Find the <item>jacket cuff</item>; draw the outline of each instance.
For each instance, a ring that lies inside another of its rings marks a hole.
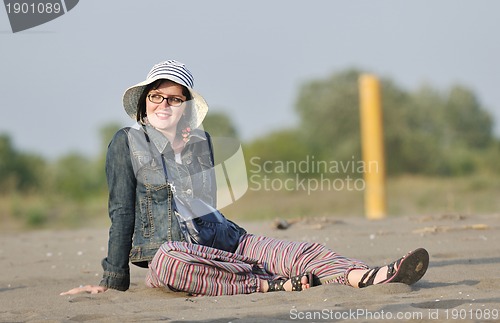
[[[107,258],[104,258],[101,263],[104,270],[103,277],[99,285],[108,288],[115,289],[121,291],[125,291],[129,289],[130,283],[130,273],[129,268],[124,269],[114,266],[107,261]]]

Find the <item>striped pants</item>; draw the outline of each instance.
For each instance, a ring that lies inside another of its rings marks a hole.
[[[352,269],[368,269],[367,265],[357,260],[344,257],[317,243],[287,241],[266,237],[247,234],[240,239],[240,243],[236,251],[232,253],[204,246],[175,241],[163,243],[150,263],[145,285],[152,287],[167,287],[175,291],[181,291],[196,295],[207,295],[211,296],[253,293],[259,291],[261,279],[269,279],[288,278],[306,273],[312,273],[322,280],[322,283],[334,283],[347,284],[347,274]]]

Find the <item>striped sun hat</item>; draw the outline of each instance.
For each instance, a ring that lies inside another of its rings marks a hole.
[[[168,60],[157,64],[150,70],[145,81],[139,83],[127,89],[123,96],[123,105],[127,114],[135,120],[138,106],[138,102],[146,86],[160,79],[167,79],[184,86],[189,90],[194,102],[193,106],[191,126],[195,128],[200,126],[208,111],[208,104],[202,96],[193,90],[194,84],[194,79],[191,73],[183,63],[173,60]]]

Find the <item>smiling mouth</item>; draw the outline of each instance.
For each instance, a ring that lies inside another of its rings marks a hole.
[[[156,117],[163,118],[167,118],[171,117],[171,114],[170,114],[163,112],[159,112],[155,114],[158,116]]]

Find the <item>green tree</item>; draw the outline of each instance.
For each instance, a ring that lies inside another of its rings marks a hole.
[[[238,138],[238,133],[230,118],[226,113],[218,111],[210,112],[206,117],[203,122],[203,126],[205,130],[213,137],[221,137]]]
[[[22,153],[17,151],[12,144],[10,136],[4,134],[0,136],[0,191],[8,192],[9,191],[20,191],[24,192],[37,190],[40,189],[43,183],[43,174],[47,163],[39,156],[32,154]]]
[[[478,100],[472,91],[462,86],[457,85],[451,88],[445,104],[445,117],[449,119],[449,123],[450,127],[449,132],[450,140],[455,140],[460,142],[469,147],[480,148],[485,148],[492,142],[493,136],[493,120],[490,114],[482,108]]]
[[[399,147],[396,149],[387,149],[388,160],[395,159],[399,165],[397,172],[388,172],[394,174],[402,172],[409,173],[426,173],[433,174],[437,172],[443,160],[443,144],[441,139],[443,136],[443,131],[447,126],[445,120],[442,115],[443,107],[443,102],[440,94],[430,86],[425,84],[414,93],[406,93],[404,102],[400,102],[399,109],[403,110],[399,117],[397,129],[392,129],[394,125],[390,123],[385,124],[386,130],[390,132],[392,136],[389,140],[399,140]],[[387,114],[399,108],[392,105],[385,99],[386,94],[384,91],[384,109],[389,111],[385,113]]]
[[[386,161],[388,174],[411,173],[448,175],[471,173],[478,167],[478,158],[482,153],[477,151],[489,147],[493,141],[492,126],[492,118],[480,104],[472,91],[462,86],[453,86],[448,93],[442,94],[429,85],[424,85],[412,93],[401,89],[389,79],[381,78],[381,83]],[[312,149],[318,157],[342,161],[360,157],[359,98],[358,80],[361,74],[359,70],[351,69],[331,76],[324,80],[315,80],[303,85],[297,98],[296,109],[299,114],[301,122],[299,127],[303,133],[306,145]]]
[[[360,156],[359,106],[358,81],[360,71],[352,69],[332,76],[325,80],[316,80],[303,85],[299,92],[296,107],[301,121],[300,128],[308,145],[318,158],[342,160],[351,160],[352,156]]]
[[[263,163],[268,161],[279,162],[286,162],[291,161],[300,162],[313,152],[306,145],[301,134],[297,129],[292,128],[290,129],[285,129],[273,132],[268,134],[264,137],[259,138],[244,146],[245,157],[247,166],[259,164],[262,168]],[[305,176],[310,176],[314,174],[301,174]]]
[[[76,153],[71,153],[59,159],[53,166],[54,175],[53,180],[54,190],[59,194],[77,201],[82,201],[88,198],[96,195],[102,192],[101,179],[103,175],[102,171],[97,170],[94,163],[86,157]]]

